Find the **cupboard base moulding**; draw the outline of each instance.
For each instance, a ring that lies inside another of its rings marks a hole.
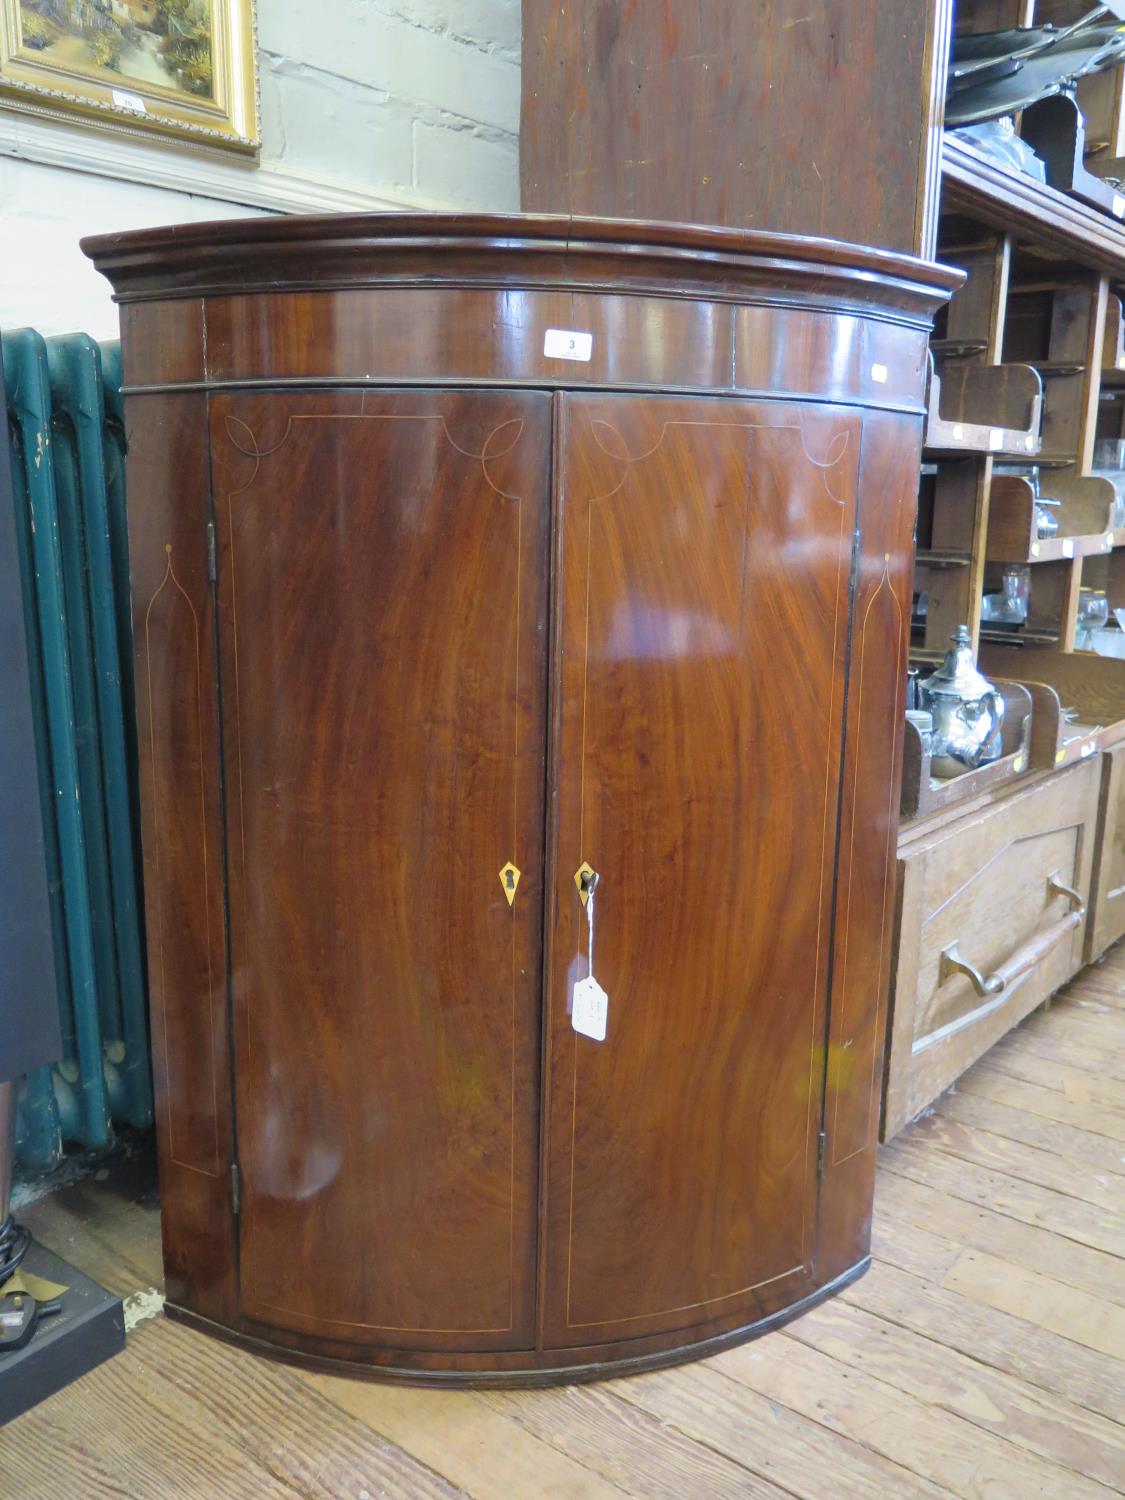
[[[602,1358],[591,1359],[591,1349],[522,1351],[496,1356],[493,1368],[487,1368],[481,1355],[468,1356],[464,1369],[454,1366],[455,1356],[443,1355],[440,1367],[428,1366],[416,1351],[385,1351],[389,1363],[375,1363],[369,1348],[358,1349],[353,1358],[315,1352],[306,1345],[298,1349],[283,1345],[251,1329],[221,1325],[174,1303],[165,1303],[164,1312],[173,1320],[216,1337],[246,1352],[309,1370],[357,1379],[428,1388],[497,1389],[534,1388],[626,1377],[707,1358],[780,1329],[859,1280],[870,1269],[871,1255],[866,1255],[853,1266],[798,1301],[758,1321],[687,1343],[669,1342],[667,1338],[635,1340],[644,1352],[627,1352],[629,1344],[607,1345]]]

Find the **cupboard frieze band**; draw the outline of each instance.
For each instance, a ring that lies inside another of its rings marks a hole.
[[[213,388],[230,383],[334,381],[354,383],[518,386],[551,389],[579,388],[689,390],[858,402],[866,406],[920,410],[926,358],[925,332],[899,328],[856,313],[831,315],[812,308],[705,302],[682,304],[659,297],[423,289],[408,291],[289,293],[201,299],[188,303],[123,308],[123,327],[135,329],[124,371],[126,391],[171,385]],[[552,339],[572,330],[575,351],[561,358]],[[196,353],[180,352],[190,332]]]

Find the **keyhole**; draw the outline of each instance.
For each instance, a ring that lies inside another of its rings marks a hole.
[[[505,874],[505,885],[507,890],[514,890],[515,886],[514,881],[514,871],[508,870]]]

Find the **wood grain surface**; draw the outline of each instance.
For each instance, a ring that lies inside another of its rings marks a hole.
[[[754,227],[777,226],[790,232],[872,242],[925,254],[934,249],[945,62],[952,7],[944,0],[888,0],[861,6],[842,6],[821,0],[773,0],[750,7],[733,0],[708,0],[686,7],[664,0],[646,7],[578,0],[561,7],[546,0],[524,0],[520,199],[525,209]]]
[[[1106,1500],[1125,1489],[1122,1344],[1098,1348],[1125,1307],[1125,1234],[1118,1222],[1104,1250],[1078,1242],[1059,1201],[1087,1208],[1102,1190],[1125,1191],[1121,1144],[1097,1127],[1125,1118],[1125,1083],[1086,1124],[1075,1124],[1067,1099],[1125,1076],[1125,949],[1120,948],[1012,1031],[880,1159],[873,1270],[839,1298],[754,1344],[702,1363],[631,1379],[545,1391],[421,1392],[281,1369],[162,1320],[139,1324],[125,1353],[8,1426],[0,1443],[0,1493],[30,1500],[105,1493],[131,1500],[210,1500],[214,1496],[356,1500],[363,1494],[504,1500],[534,1494],[561,1500],[671,1500],[697,1495],[729,1500],[880,1500],[1042,1496]],[[106,1182],[83,1181],[22,1211],[42,1241],[126,1295],[159,1276],[159,1212],[136,1160],[115,1165]],[[1011,1103],[1003,1081],[1017,1056],[1065,1057],[1030,1109]],[[1055,1179],[1058,1197],[1041,1222],[1031,1222],[1024,1193],[1028,1171]],[[954,1192],[966,1162],[985,1161],[991,1174],[988,1199]],[[1035,1142],[1030,1163],[994,1144]]]
[[[236,1310],[235,1241],[229,1174],[233,1143],[228,1027],[219,715],[214,674],[216,643],[213,598],[208,575],[207,533],[211,493],[204,396],[162,394],[139,398],[131,414],[129,465],[130,562],[133,608],[139,770],[153,1060],[166,1208],[164,1223],[166,1267],[171,1295],[193,1293],[205,1315],[224,1319]]]
[[[538,394],[427,392],[219,396],[211,405],[227,794],[232,978],[237,1066],[242,1308],[250,1318],[313,1334],[410,1347],[527,1347],[533,1340],[533,1239],[536,1202],[538,1007],[545,723],[549,398]],[[509,863],[521,871],[510,902],[500,873]]]
[[[825,1167],[819,1201],[818,1272],[832,1276],[869,1246],[878,1116],[881,1096],[894,905],[893,857],[898,821],[895,789],[900,785],[902,748],[900,732],[905,684],[913,516],[909,508],[896,505],[893,498],[905,485],[920,439],[915,419],[880,412],[865,422],[860,474],[854,599],[848,666],[832,983],[825,1047],[824,1088]]]
[[[1087,936],[1086,955],[1088,962],[1096,959],[1125,933],[1125,745],[1119,744],[1107,749],[1102,758],[1103,773],[1099,825],[1099,837],[1091,888],[1091,913]]]
[[[912,256],[872,247],[861,234],[850,243],[765,229],[729,229],[708,224],[550,214],[515,215],[426,212],[275,216],[167,226],[86,238],[80,247],[110,281],[122,304],[293,289],[306,291],[351,286],[396,290],[413,285],[488,286],[516,291],[537,286],[680,296],[727,295],[736,302],[764,297],[783,306],[809,298],[825,306],[865,311],[877,304],[898,321],[926,330],[937,308],[963,280],[963,272]],[[161,324],[170,338],[178,320],[169,315]]]
[[[563,399],[560,429],[559,656],[558,808],[552,885],[545,1330],[549,1346],[768,1315],[808,1286],[815,1245],[814,1177],[833,871],[859,428],[854,414],[823,407],[577,396]],[[587,923],[572,876],[585,861],[598,872],[594,973],[610,994],[609,1044],[599,1047],[570,1027],[572,987],[587,971]],[[638,1274],[636,1241],[677,1246]],[[802,589],[791,588],[789,559],[804,558]]]
[[[904,639],[902,614],[929,322],[962,273],[885,251],[766,233],[554,217],[363,215],[230,223],[105,236],[86,245],[127,311],[129,422],[139,428],[134,597],[152,698],[146,843],[157,1000],[171,1310],[256,1349],[423,1382],[584,1380],[726,1348],[836,1291],[867,1268]],[[573,1031],[570,994],[589,960],[575,872],[585,859],[601,873],[599,957],[613,1010],[604,1048]],[[587,340],[586,357],[556,358],[550,330]]]
[[[1090,900],[1102,768],[1095,757],[1040,780],[903,847],[899,857],[899,925],[883,1124],[883,1139],[889,1139],[1009,1029],[1071,977],[1082,964],[1087,913],[1070,911],[1071,903],[1048,882],[1056,880]],[[942,955],[952,949],[983,975],[1004,979],[1002,991],[982,996],[964,974],[942,972]]]

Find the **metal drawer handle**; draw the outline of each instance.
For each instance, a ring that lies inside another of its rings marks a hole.
[[[1081,894],[1076,890],[1063,883],[1057,872],[1048,879],[1048,889],[1053,893],[1067,897],[1070,903],[1070,909],[1080,920],[1086,916],[1086,904]]]
[[[1055,946],[1081,923],[1086,914],[1086,905],[1080,893],[1062,882],[1058,871],[1047,880],[1049,894],[1066,896],[1071,908],[1066,916],[1034,936],[993,973],[986,975],[978,968],[961,957],[957,942],[951,944],[940,954],[938,983],[939,987],[955,974],[966,977],[979,997],[990,998],[999,995],[1011,984],[1029,972],[1052,951]]]
[[[961,959],[956,941],[941,952],[939,968],[939,986],[955,973],[967,977],[977,994],[983,998],[998,994],[1004,989],[1006,981],[998,971],[984,977],[979,968]]]

